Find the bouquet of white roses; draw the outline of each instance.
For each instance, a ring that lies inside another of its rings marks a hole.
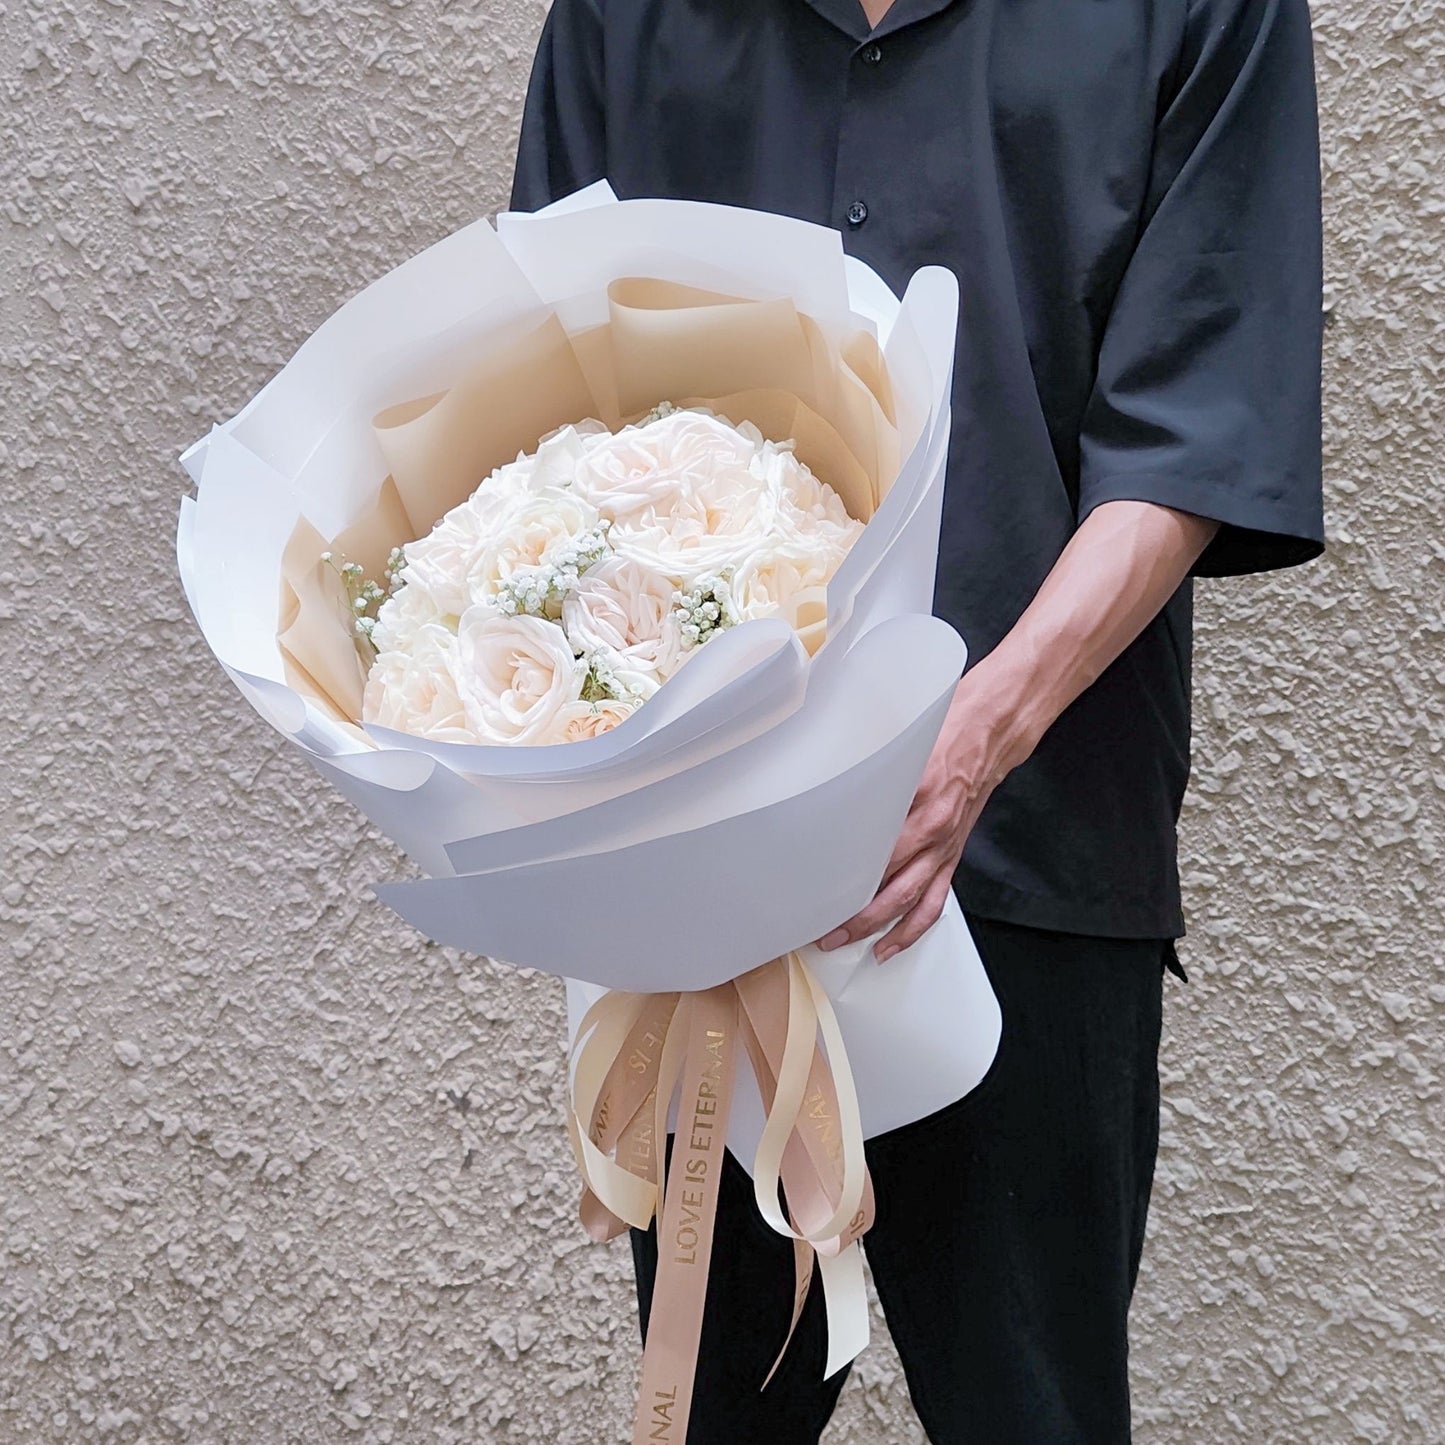
[[[867,1341],[857,1241],[872,1219],[862,1139],[951,1103],[982,1077],[998,1040],[998,1011],[956,904],[922,942],[875,970],[864,944],[823,956],[809,946],[874,892],[964,661],[961,640],[931,615],[957,292],[947,272],[920,271],[901,303],[826,230],[774,216],[684,202],[617,202],[602,185],[545,212],[466,228],[388,275],[339,310],[250,404],[185,455],[200,495],[183,503],[177,552],[188,599],[217,657],[243,694],[409,854],[427,877],[376,891],[433,939],[567,976],[573,1024],[568,1120],[584,1183],[583,1220],[599,1238],[656,1217],[667,1232],[635,1438],[683,1439],[702,1308],[719,1155],[725,1142],[754,1171],[759,1205],[774,1228],[798,1240],[799,1298],[816,1260],[828,1295],[831,1372]],[[660,1140],[677,1129],[676,1179],[662,1179]]]
[[[862,529],[830,486],[814,477],[791,446],[766,439],[750,422],[737,427],[705,409],[685,411],[663,402],[639,424],[614,434],[592,418],[544,438],[536,453],[503,465],[424,537],[398,548],[390,560],[390,596],[351,562],[338,561],[364,644],[375,652],[363,699],[362,719],[417,736],[459,742],[524,745],[579,741],[611,730],[657,692],[705,642],[743,621],[782,616],[800,635],[820,642],[828,582]]]

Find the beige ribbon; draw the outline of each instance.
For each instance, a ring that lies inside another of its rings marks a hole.
[[[872,1224],[873,1208],[857,1100],[840,1031],[828,997],[796,952],[711,990],[668,994],[608,993],[583,1016],[574,1047],[566,1124],[585,1183],[579,1212],[590,1235],[600,1241],[658,1219],[658,1265],[633,1436],[634,1445],[682,1445],[690,1416],[722,1168],[739,1044],[753,1069],[767,1116],[753,1170],[757,1205],[771,1228],[794,1242],[795,1294],[791,1320],[766,1384],[787,1352],[817,1269],[822,1278],[828,1321],[828,1375],[850,1361],[868,1341],[868,1315],[858,1240]],[[679,1108],[672,1164],[663,1170],[667,1123],[675,1094]]]

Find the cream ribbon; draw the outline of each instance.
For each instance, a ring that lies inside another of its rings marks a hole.
[[[871,1225],[874,1209],[855,1088],[831,1001],[796,952],[708,991],[661,994],[608,993],[586,1012],[574,1042],[567,1113],[568,1132],[585,1183],[579,1212],[590,1236],[601,1241],[658,1218],[658,1265],[633,1436],[634,1445],[682,1445],[690,1416],[718,1197],[739,1043],[751,1064],[767,1114],[753,1172],[757,1205],[772,1229],[794,1242],[795,1286],[793,1314],[766,1385],[787,1351],[817,1269],[823,1281],[828,1326],[828,1376],[857,1356],[868,1341],[868,1313],[858,1240]],[[674,1095],[679,1101],[673,1160],[664,1171],[667,1125]]]

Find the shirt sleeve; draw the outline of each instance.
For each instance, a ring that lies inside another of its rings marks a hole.
[[[1095,381],[1081,429],[1079,518],[1110,499],[1146,500],[1218,520],[1222,527],[1193,570],[1201,576],[1264,571],[1307,561],[1323,551],[1321,456],[1322,245],[1317,101],[1307,0],[1190,0],[1180,56],[1159,117],[1143,224],[1105,326]]]
[[[511,198],[511,209],[533,211],[606,176],[601,0],[555,0],[544,24],[526,96]]]

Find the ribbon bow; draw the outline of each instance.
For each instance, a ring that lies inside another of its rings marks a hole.
[[[584,1185],[579,1213],[589,1234],[600,1242],[659,1218],[659,1259],[633,1437],[634,1445],[682,1445],[690,1415],[722,1166],[740,1041],[753,1071],[767,1115],[752,1172],[758,1208],[772,1229],[794,1241],[795,1287],[793,1315],[768,1380],[792,1341],[816,1268],[823,1279],[828,1325],[827,1376],[844,1366],[867,1345],[869,1325],[859,1240],[873,1222],[874,1206],[854,1085],[832,1003],[796,951],[708,991],[653,994],[609,992],[584,1015],[572,1052],[567,1124]],[[676,1141],[671,1165],[663,1169],[667,1127],[674,1097],[678,1099]]]

